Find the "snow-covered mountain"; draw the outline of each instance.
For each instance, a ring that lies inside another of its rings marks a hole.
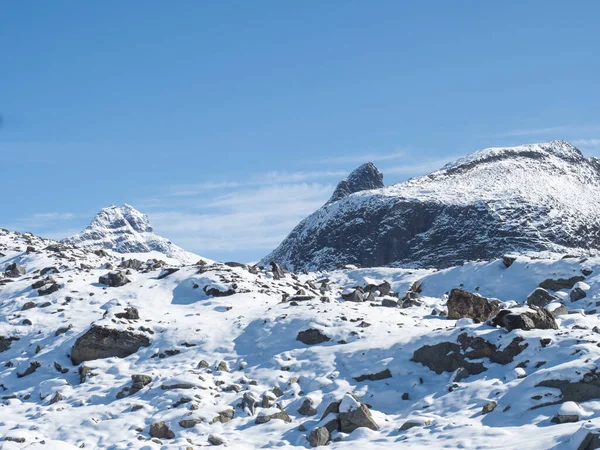
[[[349,177],[359,189],[347,190],[347,179],[336,188],[344,195],[334,195],[328,203],[301,222],[273,252],[262,260],[263,265],[275,260],[289,269],[328,269],[344,264],[354,264],[364,267],[395,265],[406,267],[445,267],[471,260],[496,258],[507,252],[542,252],[583,254],[600,249],[600,162],[594,158],[586,159],[580,151],[565,141],[552,142],[507,148],[492,148],[479,151],[447,165],[431,174],[386,187],[373,189],[373,171],[362,166]],[[363,189],[358,181],[362,176],[368,177]]]
[[[96,250],[103,249],[110,250],[120,253],[140,253],[157,252],[186,264],[193,264],[199,260],[200,256],[191,253],[174,244],[169,240],[155,234],[151,226],[147,215],[143,214],[127,203],[120,207],[112,206],[102,209],[85,229],[79,233],[63,240],[63,242],[86,249]]]

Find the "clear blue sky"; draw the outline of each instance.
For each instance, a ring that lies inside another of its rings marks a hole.
[[[149,214],[158,232],[188,249],[216,259],[255,260],[276,245],[298,220],[326,200],[339,178],[366,160],[374,160],[389,183],[427,172],[454,158],[487,146],[508,145],[564,138],[578,145],[588,156],[600,151],[599,28],[600,2],[531,1],[491,2],[473,1],[373,2],[199,1],[89,2],[53,0],[0,3],[0,175],[3,190],[0,225],[59,238],[84,227],[100,207],[126,202]]]

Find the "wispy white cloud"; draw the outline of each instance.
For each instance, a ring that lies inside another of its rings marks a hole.
[[[174,242],[198,253],[218,251],[241,252],[253,251],[262,254],[274,248],[298,222],[322,205],[330,196],[334,186],[329,184],[311,183],[297,183],[293,184],[282,184],[237,190],[225,193],[207,202],[198,199],[193,202],[198,204],[185,211],[175,210],[167,210],[150,213],[150,218],[157,232],[169,237]]]
[[[586,139],[575,139],[571,141],[572,144],[582,150],[587,151],[593,152],[599,150],[600,150],[600,138],[590,138]]]
[[[368,162],[372,162],[374,163],[395,160],[407,157],[407,152],[402,150],[396,150],[388,153],[377,153],[375,152],[359,154],[349,154],[325,158],[320,161],[321,163],[338,164],[360,164]]]

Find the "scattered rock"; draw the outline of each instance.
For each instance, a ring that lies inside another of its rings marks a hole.
[[[357,288],[349,292],[346,292],[341,294],[343,300],[353,302],[362,303],[363,301],[363,292],[361,288]]]
[[[291,419],[287,412],[280,410],[274,411],[274,412],[270,409],[263,411],[256,417],[255,424],[263,424],[268,422],[272,420],[281,420],[287,423],[291,423]]]
[[[476,322],[485,322],[498,313],[499,309],[499,301],[491,301],[479,295],[470,293],[461,289],[452,289],[447,302],[448,314],[448,318],[454,320],[464,318],[468,318],[472,319]]]
[[[163,279],[172,274],[175,273],[181,269],[178,268],[164,268],[160,273],[157,278],[158,280]]]
[[[493,411],[497,406],[497,402],[493,400],[485,404],[482,409],[482,414],[487,414]]]
[[[22,306],[21,312],[22,311],[23,311],[31,309],[36,307],[37,305],[35,302],[31,301],[27,302]]]
[[[570,300],[573,302],[580,300],[586,297],[586,293],[582,288],[578,287],[575,287],[571,290],[570,295]]]
[[[41,367],[41,364],[37,361],[33,361],[32,363],[31,361],[27,369],[22,373],[17,373],[17,377],[20,378],[33,374],[37,369]]]
[[[139,320],[140,318],[138,310],[134,307],[129,307],[125,309],[125,312],[117,313],[114,316],[120,319],[135,320]]]
[[[76,340],[71,353],[71,359],[74,365],[80,364],[81,362],[112,357],[124,358],[134,353],[141,347],[146,347],[150,345],[150,340],[144,335],[121,330],[107,328],[93,325],[90,329]]]
[[[530,306],[535,306],[541,308],[543,308],[552,302],[558,300],[558,298],[547,291],[543,288],[538,287],[529,295],[526,302]]]
[[[481,363],[473,363],[466,361],[465,357],[460,352],[461,347],[457,344],[449,342],[444,342],[433,345],[425,345],[415,351],[411,360],[422,364],[438,374],[445,372],[453,372],[461,368],[466,370],[469,375],[482,373],[488,369]]]
[[[555,279],[547,279],[540,283],[539,287],[550,290],[554,291],[558,291],[562,289],[571,289],[578,282],[586,280],[584,276],[578,275],[567,279],[563,278]]]
[[[330,433],[326,427],[317,427],[311,431],[308,437],[309,444],[313,447],[324,446],[329,442],[330,438]]]
[[[220,361],[216,367],[217,372],[218,371],[225,372],[229,372],[229,370],[230,370],[228,365],[227,362],[223,361]]]
[[[6,277],[13,278],[17,278],[26,274],[26,269],[22,266],[16,263],[12,263],[7,266],[4,273]]]
[[[314,406],[314,403],[312,399],[308,398],[306,398],[303,402],[298,410],[298,413],[304,416],[312,416],[317,414],[317,410]]]
[[[183,419],[178,422],[179,426],[181,426],[183,428],[192,428],[199,423],[203,422],[202,421],[201,419]]]
[[[393,376],[388,368],[385,369],[379,372],[372,374],[367,374],[361,375],[357,377],[354,377],[355,381],[359,382],[366,381],[376,381],[384,379],[390,378]]]
[[[163,439],[171,439],[175,438],[175,435],[163,421],[156,422],[151,424],[149,432],[150,436],[154,438]]]
[[[512,310],[501,310],[492,321],[493,326],[502,326],[509,331],[516,329],[528,330],[535,329],[558,329],[558,326],[552,314],[545,309],[532,306],[532,307],[518,311]]]
[[[304,330],[299,332],[296,339],[301,342],[307,345],[313,345],[322,343],[330,341],[331,339],[320,331],[316,329],[311,328],[311,329]]]
[[[212,424],[218,422],[222,423],[226,423],[230,421],[234,418],[236,412],[232,409],[227,409],[225,410],[220,412],[216,417],[211,420],[210,424]]]
[[[431,420],[417,419],[410,419],[412,420],[407,420],[399,429],[399,431],[404,431],[417,427],[425,427],[431,425]]]
[[[358,428],[365,427],[375,431],[379,428],[372,418],[370,411],[366,405],[357,401],[354,397],[347,393],[340,404],[339,411],[340,431],[346,433],[350,433]]]
[[[514,256],[504,255],[502,258],[502,262],[506,268],[508,268],[515,262],[517,258]]]
[[[271,260],[270,264],[272,271],[274,280],[279,280],[285,278],[285,274],[282,268],[276,262],[272,261]]]
[[[110,272],[107,274],[99,277],[99,283],[106,285],[110,287],[119,287],[130,283],[130,280],[121,272]]]
[[[223,438],[213,435],[209,435],[208,440],[208,442],[212,445],[217,446],[221,445],[225,443],[225,441]]]

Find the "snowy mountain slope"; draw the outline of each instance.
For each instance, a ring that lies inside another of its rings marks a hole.
[[[82,232],[63,240],[63,242],[83,248],[96,250],[101,249],[107,249],[122,253],[142,253],[154,251],[162,253],[168,257],[176,259],[186,264],[192,264],[198,261],[200,257],[181,248],[166,239],[155,234],[149,222],[148,216],[141,213],[127,203],[120,207],[112,206],[102,209]]]
[[[172,273],[153,263],[121,270],[130,282],[114,288],[97,282],[122,260],[32,236],[0,231],[0,273],[8,269],[12,277],[0,276],[0,447],[5,449],[129,448],[133,449],[202,448],[223,439],[227,448],[310,448],[308,438],[333,400],[346,399],[350,391],[368,406],[377,431],[362,427],[350,432],[333,432],[328,449],[446,448],[535,449],[576,449],[589,431],[600,428],[600,396],[579,402],[576,421],[555,425],[550,420],[560,411],[574,412],[569,401],[561,405],[558,389],[539,385],[557,379],[577,381],[596,370],[600,355],[600,335],[592,329],[600,324],[596,306],[600,296],[600,258],[549,260],[520,257],[508,268],[500,261],[473,263],[443,270],[377,268],[288,275],[276,281],[272,272],[212,263],[183,267]],[[586,296],[571,303],[568,289],[555,293],[569,313],[557,317],[558,330],[507,330],[467,320],[451,320],[437,314],[446,308],[446,291],[458,287],[520,305],[543,279],[579,276],[585,271]],[[472,360],[487,369],[456,382],[458,371],[437,373],[411,359],[420,347],[459,340],[463,333],[484,339],[504,349],[519,337],[523,348],[508,364],[494,363],[486,357]],[[93,325],[146,337],[149,344],[127,356],[86,361],[77,366],[71,361],[72,348]],[[373,297],[364,302],[343,301],[343,296],[355,286],[380,285],[385,279],[401,297],[417,279],[424,285],[420,298],[402,308],[381,306],[395,297]],[[31,285],[47,278],[40,272],[49,267],[58,290],[42,297]],[[328,338],[310,346],[297,340],[298,332],[313,328]],[[289,422],[275,419],[261,425],[259,418],[283,411],[289,415]],[[172,434],[149,435],[153,425],[162,422]],[[304,415],[298,411],[308,398],[316,410]],[[381,379],[356,381],[361,376],[387,371]],[[481,414],[492,399],[498,404],[492,412]],[[132,392],[132,375],[144,381]],[[128,308],[136,308],[138,316],[122,316]],[[233,410],[233,418],[218,415]],[[411,420],[418,425],[401,430]],[[23,267],[16,274],[13,262]],[[249,407],[251,397],[259,403]]]
[[[548,143],[482,150],[448,165],[433,173],[384,188],[357,192],[325,205],[300,223],[276,249],[262,260],[263,265],[273,260],[289,268],[328,269],[345,263],[368,267],[393,264],[405,267],[445,267],[471,260],[496,258],[507,252],[543,252],[583,254],[600,249],[600,166],[595,158],[587,159],[574,147],[562,140]]]

